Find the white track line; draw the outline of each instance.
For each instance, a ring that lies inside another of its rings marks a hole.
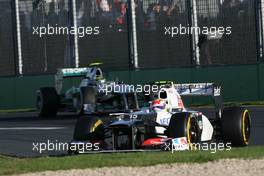
[[[66,129],[66,127],[8,127],[4,128],[0,128],[0,130],[53,130]]]

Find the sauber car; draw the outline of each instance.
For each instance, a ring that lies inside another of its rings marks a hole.
[[[231,143],[232,146],[244,146],[248,145],[250,136],[251,120],[250,115],[248,110],[242,107],[222,107],[222,101],[221,88],[218,84],[209,83],[172,84],[173,82],[158,82],[157,84],[162,85],[157,92],[152,92],[148,97],[150,101],[148,107],[139,108],[138,102],[139,96],[133,96],[133,99],[128,100],[127,94],[131,94],[131,92],[113,94],[113,97],[124,97],[119,99],[119,107],[118,111],[112,107],[112,112],[103,111],[103,113],[91,113],[80,117],[77,121],[72,141],[69,145],[74,145],[78,143],[94,143],[99,144],[100,150],[105,151],[148,149],[163,149],[166,144],[171,142],[175,139],[184,138],[188,144],[207,142],[216,142]],[[190,109],[184,106],[182,98],[186,96],[209,96],[213,99],[215,107],[213,116],[208,117],[202,112]],[[114,98],[108,101],[110,108],[115,105]],[[107,103],[102,101],[100,105]],[[69,152],[78,152],[77,150],[73,151]]]

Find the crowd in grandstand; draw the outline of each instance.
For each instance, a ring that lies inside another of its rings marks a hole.
[[[232,35],[228,36],[223,36],[221,40],[211,40],[200,47],[201,59],[201,64],[208,64],[205,58],[212,58],[212,64],[219,63],[248,63],[250,58],[254,59],[256,39],[256,15],[255,0],[196,0],[197,4],[198,26],[232,26]],[[27,68],[25,71],[37,72],[45,67],[44,63],[49,65],[48,70],[54,69],[63,62],[64,57],[67,63],[67,58],[72,55],[69,45],[70,41],[70,37],[65,35],[56,35],[43,37],[41,38],[32,34],[32,27],[39,27],[47,24],[61,26],[69,26],[73,25],[72,13],[73,14],[72,0],[19,0],[19,13],[21,30],[22,50],[24,60],[24,64]],[[138,45],[139,55],[146,61],[146,65],[152,64],[160,66],[159,60],[154,64],[155,58],[163,58],[164,62],[171,64],[171,58],[178,58],[174,65],[188,65],[190,48],[188,36],[177,36],[177,38],[169,39],[164,36],[162,32],[156,32],[164,26],[188,25],[188,11],[187,4],[188,0],[134,0],[136,7],[136,18],[138,33]],[[79,38],[79,51],[81,62],[87,63],[85,59],[93,58],[97,57],[116,60],[117,57],[127,56],[127,33],[114,31],[126,31],[127,27],[128,3],[132,0],[76,0],[76,14],[78,26],[100,26],[102,31],[101,35]],[[2,56],[2,65],[10,65],[5,67],[11,74],[14,71],[11,58],[16,56],[13,52],[15,45],[16,23],[15,10],[12,4],[13,0],[4,0],[0,2],[0,24],[5,24],[0,26],[0,52]],[[42,60],[38,68],[35,63],[39,63]],[[2,69],[2,74],[8,71]]]
[[[97,22],[100,24],[104,24],[104,27],[108,27],[120,30],[124,30],[127,26],[127,22],[128,16],[127,18],[128,0],[92,0],[90,1],[84,1],[80,3],[77,10],[80,21],[84,21],[85,23],[90,22],[94,24]],[[186,1],[178,0],[149,0],[145,1],[141,0],[134,0],[136,9],[135,8],[136,14],[136,18],[138,29],[142,29],[155,30],[159,27],[159,24],[163,23],[169,20],[175,21],[175,18],[179,17],[179,11],[180,13],[179,7],[184,7],[183,3]],[[82,4],[84,5],[82,10]]]
[[[77,22],[78,26],[97,25],[107,30],[109,29],[113,31],[124,31],[127,27],[127,22],[128,18],[127,14],[128,10],[128,0],[76,0],[76,8]],[[143,30],[154,31],[167,24],[186,24],[188,20],[187,19],[188,12],[187,11],[186,0],[134,0],[136,7],[136,16],[137,26],[139,30]],[[71,5],[69,0],[48,1],[40,0],[35,0],[33,1],[20,1],[20,14],[22,23],[29,29],[33,26],[39,26],[42,24],[47,24],[63,26],[70,25],[71,14],[68,13]],[[197,1],[198,13],[199,17],[208,18],[208,15],[213,17],[222,16],[220,17],[240,16],[244,14],[247,9],[249,0],[213,0],[220,5],[214,5],[213,8],[206,8],[207,0]]]

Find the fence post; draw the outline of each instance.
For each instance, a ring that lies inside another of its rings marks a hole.
[[[20,23],[19,8],[19,0],[14,0],[15,6],[15,10],[16,32],[16,36],[17,48],[18,64],[18,71],[19,75],[23,75],[23,60],[22,56],[21,39]]]
[[[74,36],[70,34],[68,34],[67,37],[66,56],[64,58],[64,67],[74,67],[75,60],[74,55],[75,57],[75,49],[74,40]],[[74,26],[74,22],[73,17],[74,19],[73,12],[73,0],[68,0],[68,5],[69,9],[68,10],[68,14],[67,25],[68,29],[71,29],[72,26]]]
[[[17,64],[18,55],[17,42],[17,34],[16,29],[13,28],[16,26],[16,12],[13,10],[11,10],[12,14],[11,12],[12,16],[12,38],[13,42],[12,45],[13,43],[14,59],[14,65],[13,69],[14,71],[14,75],[16,76],[18,75],[17,66],[18,62]],[[15,0],[10,0],[11,5],[11,9],[15,9]]]
[[[79,66],[79,52],[78,48],[79,50],[78,45],[78,35],[76,32],[74,35],[74,49],[75,67],[78,68]],[[76,4],[76,0],[72,0],[72,6],[73,22],[73,27],[77,30],[78,25],[77,24],[77,19]]]
[[[127,23],[128,41],[128,47],[129,63],[129,67],[135,69],[139,68],[138,67],[138,58],[137,41],[137,35],[136,18],[135,4],[134,0],[128,0],[127,17]]]
[[[255,0],[255,14],[256,30],[256,42],[257,58],[257,62],[260,62],[262,60],[263,56],[263,15],[262,8],[264,1],[264,0]]]
[[[193,22],[192,26],[195,28],[193,36],[193,45],[195,53],[195,62],[196,66],[199,66],[200,64],[200,50],[198,46],[199,39],[199,35],[197,31],[198,24],[197,9],[197,2],[196,0],[192,0],[192,20],[193,18],[192,24]]]
[[[261,100],[261,73],[260,69],[261,65],[260,65],[263,60],[263,51],[264,53],[263,46],[263,41],[264,43],[263,36],[263,25],[264,15],[262,9],[263,6],[264,8],[264,0],[255,0],[255,13],[256,31],[256,39],[257,63],[257,84],[258,96],[258,100]]]
[[[188,22],[189,26],[191,29],[191,31],[189,35],[190,39],[191,58],[191,63],[195,66],[199,66],[200,64],[200,50],[198,46],[199,39],[199,35],[197,31],[198,26],[197,11],[197,4],[196,0],[187,0],[186,3],[187,3],[188,13]],[[193,29],[195,30],[192,30]]]

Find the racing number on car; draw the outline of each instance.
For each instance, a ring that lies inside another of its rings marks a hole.
[[[165,125],[169,125],[170,119],[171,118],[161,118],[160,120],[160,124]]]

